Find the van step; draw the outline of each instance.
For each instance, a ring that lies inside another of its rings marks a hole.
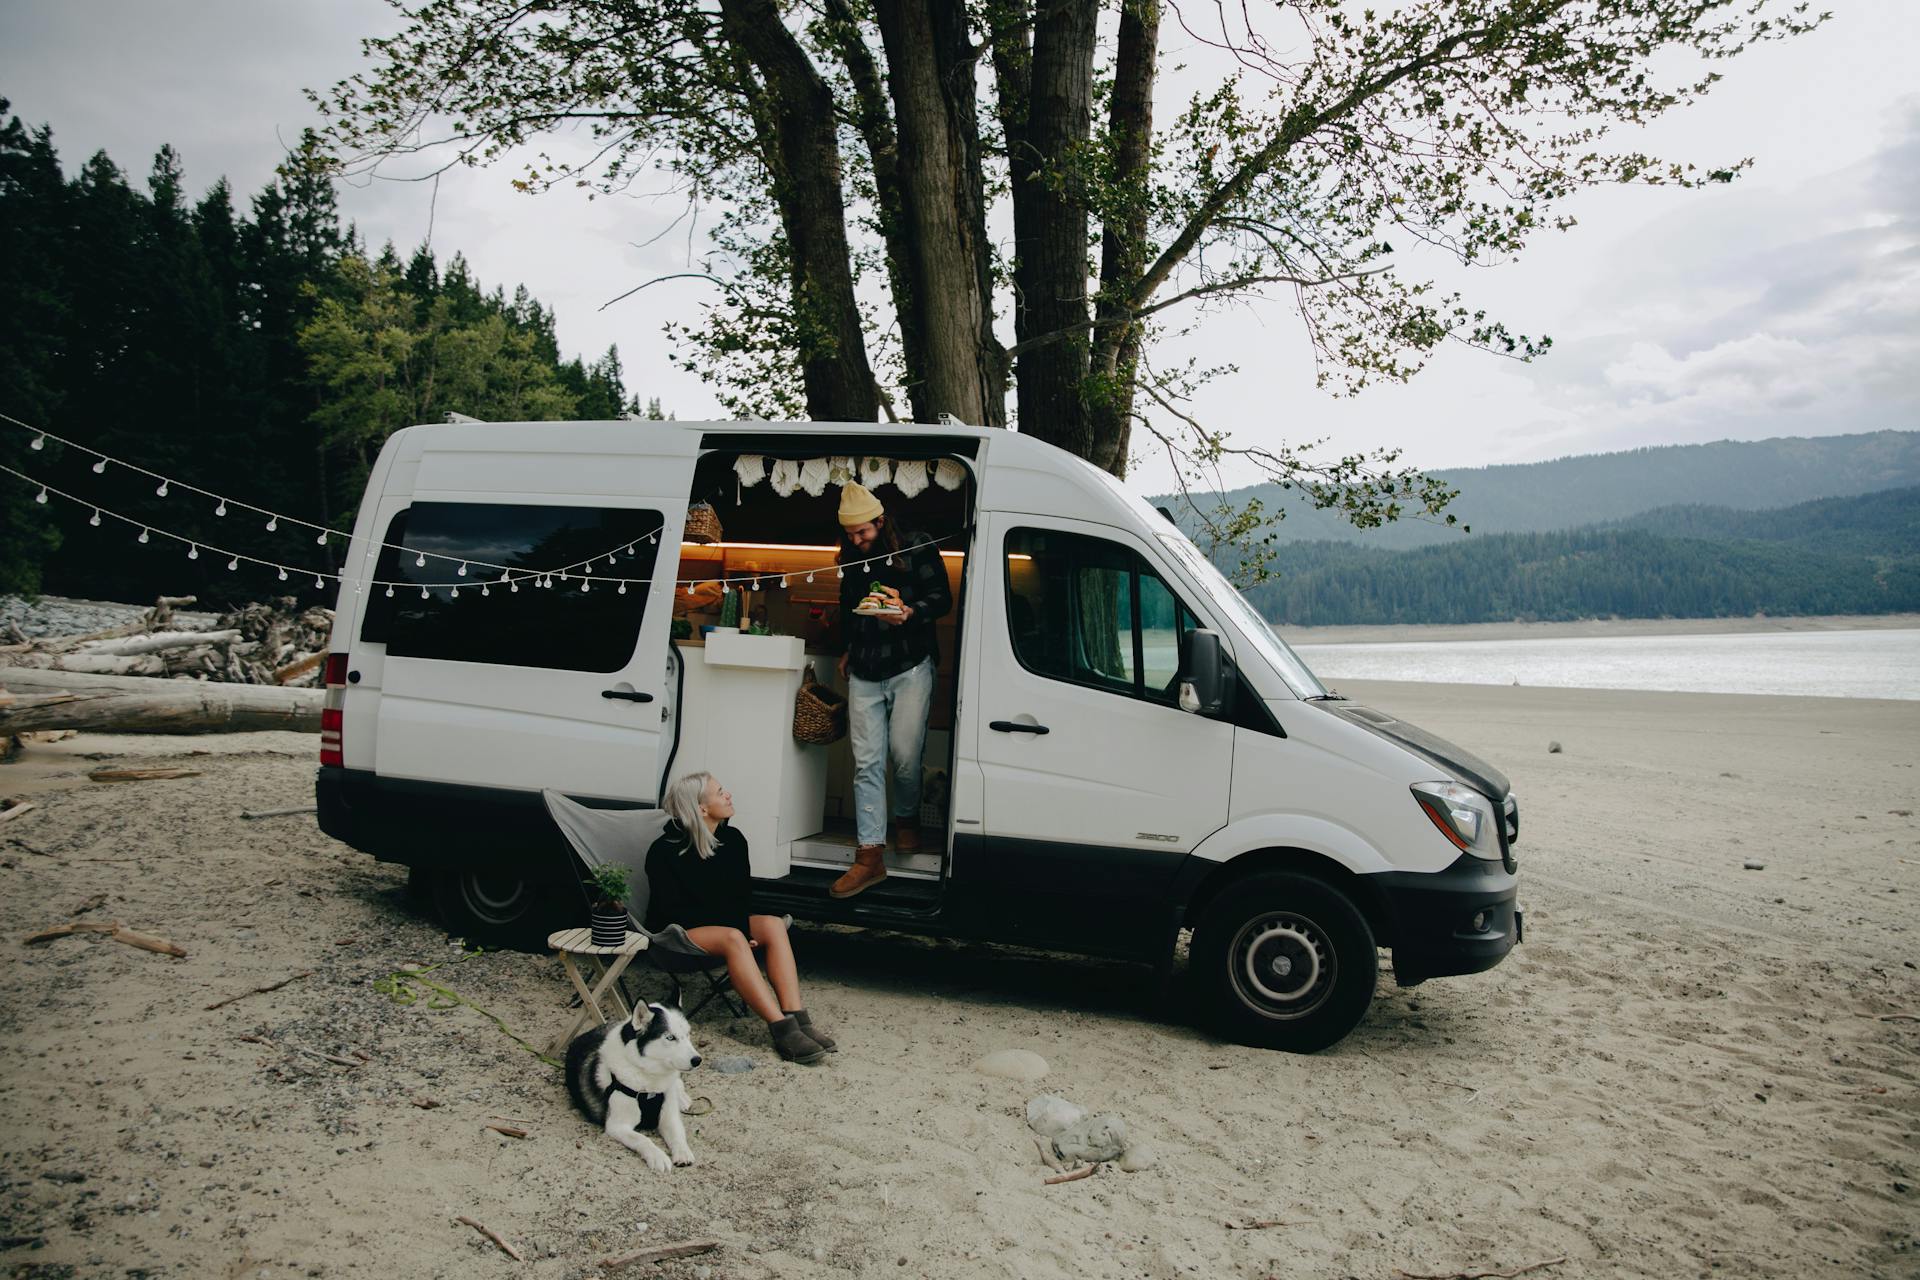
[[[778,906],[804,918],[857,921],[860,916],[895,912],[922,913],[938,904],[941,890],[939,881],[893,875],[850,899],[831,899],[829,889],[840,873],[833,869],[795,866],[787,877],[777,880],[755,879],[754,888],[757,905]]]
[[[792,842],[789,861],[795,866],[840,872],[853,863],[855,848],[854,837],[828,832]],[[884,856],[889,875],[903,878],[938,881],[941,875],[942,855],[934,842],[923,837],[924,844],[919,852],[903,854],[889,848]]]

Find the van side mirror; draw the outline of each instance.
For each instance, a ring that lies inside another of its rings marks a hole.
[[[1226,694],[1226,663],[1218,634],[1210,630],[1196,629],[1183,639],[1180,669],[1179,705],[1183,711],[1198,714],[1215,714],[1223,710]]]

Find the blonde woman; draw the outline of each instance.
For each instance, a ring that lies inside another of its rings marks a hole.
[[[646,927],[655,930],[678,923],[701,950],[726,959],[732,985],[752,1009],[768,1023],[775,1049],[786,1060],[812,1065],[838,1049],[834,1040],[813,1024],[802,1002],[793,950],[783,918],[750,912],[751,884],[748,842],[728,821],[734,814],[733,798],[710,773],[698,772],[683,776],[670,786],[662,804],[671,821],[647,853],[646,870],[650,887]],[[766,957],[764,978],[754,958],[756,949]]]

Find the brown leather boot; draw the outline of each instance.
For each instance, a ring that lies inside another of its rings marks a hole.
[[[856,851],[854,864],[831,886],[830,895],[838,899],[854,896],[886,878],[887,872],[884,861],[885,845],[861,845]]]
[[[894,848],[900,853],[913,853],[918,851],[920,847],[918,821],[912,818],[895,818],[895,829]]]

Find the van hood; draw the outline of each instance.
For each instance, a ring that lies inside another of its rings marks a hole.
[[[1495,767],[1472,753],[1418,727],[1372,708],[1343,700],[1315,699],[1308,704],[1405,748],[1435,764],[1456,780],[1463,782],[1491,798],[1497,804],[1504,802],[1511,790],[1510,780]]]

